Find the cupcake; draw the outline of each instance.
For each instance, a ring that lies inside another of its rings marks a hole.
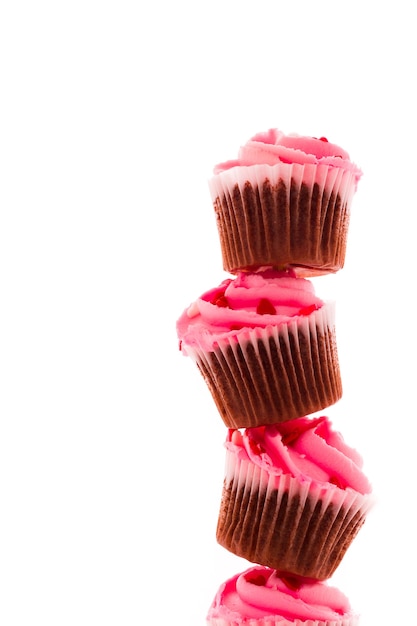
[[[347,152],[326,139],[284,134],[275,128],[258,134],[240,148],[238,159],[217,165],[209,184],[217,221],[224,269],[230,273],[265,266],[281,269],[293,266],[299,275],[310,276],[338,271],[344,266],[351,202],[361,175],[359,168],[351,161]]]
[[[221,546],[251,562],[310,579],[323,580],[330,578],[341,561],[346,551],[363,524],[372,502],[371,487],[362,470],[362,459],[356,451],[345,444],[341,435],[333,430],[328,418],[323,416],[315,418],[306,417],[276,425],[241,430],[229,430],[226,443],[226,470],[217,528],[217,540]]]
[[[305,278],[297,277],[293,270],[280,271],[269,269],[262,269],[255,273],[239,272],[236,277],[224,280],[219,286],[205,293],[184,312],[176,324],[182,353],[192,358],[205,380],[221,416],[227,428],[240,428],[286,421],[319,411],[335,403],[342,397],[342,385],[336,344],[333,302],[324,302],[316,296],[312,282]]]
[[[359,616],[352,611],[348,598],[337,589],[323,582],[302,580],[292,576],[285,576],[267,567],[254,566],[239,574],[234,576],[221,585],[208,612],[206,626],[356,626],[359,622]]]

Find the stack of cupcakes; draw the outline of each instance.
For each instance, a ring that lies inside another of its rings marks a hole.
[[[206,382],[226,428],[226,469],[217,527],[217,542],[228,550],[254,565],[221,585],[208,614],[208,626],[236,626],[244,623],[253,626],[352,626],[359,622],[344,594],[327,584],[366,518],[371,504],[371,486],[362,471],[362,460],[357,451],[347,445],[325,416],[312,416],[341,399],[342,387],[336,340],[334,303],[321,300],[316,294],[311,278],[340,270],[344,264],[351,202],[361,174],[346,152],[326,139],[284,134],[275,129],[257,135],[239,150],[239,159],[216,166],[210,186],[218,226],[224,270],[232,276],[204,294],[185,310],[176,324],[182,352],[193,359]]]

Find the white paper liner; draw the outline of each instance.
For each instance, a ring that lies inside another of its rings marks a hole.
[[[261,186],[266,179],[273,185],[277,184],[281,179],[286,186],[289,200],[289,194],[292,181],[300,186],[304,183],[312,188],[315,182],[328,193],[334,192],[339,194],[342,202],[349,206],[355,190],[355,177],[352,171],[326,165],[302,164],[289,164],[281,163],[274,165],[261,164],[250,166],[243,166],[231,168],[220,173],[211,178],[208,183],[213,202],[218,197],[228,194],[237,184],[242,192],[247,182],[256,187]]]
[[[290,498],[296,496],[300,497],[300,509],[304,506],[307,498],[314,503],[322,499],[324,509],[331,505],[335,508],[336,513],[341,507],[351,510],[351,518],[359,511],[368,512],[372,505],[373,500],[370,494],[361,494],[350,488],[341,489],[331,483],[321,484],[304,477],[303,482],[289,474],[285,474],[278,469],[271,468],[267,470],[251,460],[241,459],[234,453],[228,450],[226,454],[225,479],[225,486],[234,490],[244,488],[250,491],[249,497],[260,491],[266,491],[266,500],[270,496],[271,492],[288,493]]]

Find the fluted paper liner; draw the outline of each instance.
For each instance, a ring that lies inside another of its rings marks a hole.
[[[257,425],[277,423],[304,416],[336,403],[343,395],[334,324],[334,302],[328,302],[308,316],[298,316],[287,323],[263,328],[246,329],[239,333],[222,341],[210,352],[187,346],[187,353],[195,361],[209,388],[224,423],[230,428],[252,427]]]
[[[364,522],[371,503],[371,496],[358,493],[349,488],[343,489],[331,484],[322,485],[306,480],[302,482],[288,474],[270,473],[249,460],[241,459],[234,453],[227,450],[226,472],[216,533],[219,544],[233,553],[251,562],[301,576],[322,580],[329,579],[341,561],[346,551]]]
[[[265,265],[281,269],[290,265],[299,268],[298,275],[313,276],[337,271],[344,266],[351,202],[355,189],[355,177],[351,171],[326,165],[280,163],[275,165],[261,165],[234,167],[215,176],[208,182],[216,216],[224,270],[234,273],[241,269],[251,269]]]

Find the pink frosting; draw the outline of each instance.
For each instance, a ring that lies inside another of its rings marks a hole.
[[[348,599],[337,588],[329,586],[326,582],[310,581],[304,581],[292,576],[281,576],[275,570],[261,566],[254,566],[226,581],[220,588],[209,610],[208,619],[223,618],[234,623],[245,623],[249,619],[261,619],[267,617],[280,617],[287,620],[312,620],[326,623],[341,624],[343,620],[353,619],[352,623],[356,623],[356,616],[352,613]]]
[[[238,430],[229,430],[226,447],[237,454],[242,459],[248,459],[271,474],[289,474],[303,482],[308,480],[317,485],[330,483],[344,490],[349,488],[364,495],[371,493],[371,485],[362,471],[363,460],[359,453],[345,443],[341,434],[333,430],[327,417],[323,416],[315,418],[304,417],[279,424],[245,429],[242,433]]]
[[[177,322],[177,329],[182,351],[187,354],[187,345],[210,351],[221,339],[233,337],[243,329],[262,328],[279,325],[301,316],[306,316],[321,308],[324,302],[315,296],[313,284],[308,279],[297,277],[292,270],[282,271],[264,269],[255,273],[239,272],[235,279],[226,279],[217,287],[206,292],[185,311]]]
[[[214,173],[217,174],[232,167],[247,165],[255,165],[260,163],[271,165],[278,163],[298,163],[302,165],[308,163],[330,165],[354,171],[358,179],[362,176],[361,170],[351,161],[348,153],[339,146],[330,142],[324,137],[305,137],[294,134],[286,135],[275,127],[265,132],[258,133],[248,141],[245,145],[240,147],[237,159],[217,164],[214,169]]]
[[[351,161],[348,153],[338,146],[329,142],[324,137],[318,138],[302,136],[295,134],[286,135],[277,129],[271,129],[265,132],[258,133],[239,149],[238,158],[215,165],[214,174],[218,174],[233,167],[240,166],[250,166],[260,164],[274,165],[278,163],[327,165],[351,171],[354,174],[356,185],[362,175],[361,170]]]

